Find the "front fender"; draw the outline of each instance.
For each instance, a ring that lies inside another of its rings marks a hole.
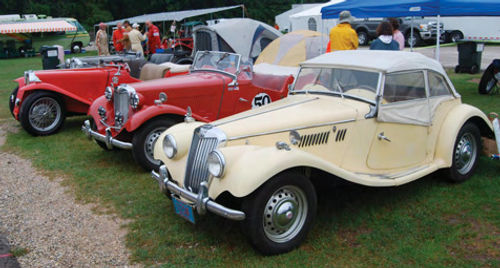
[[[166,104],[159,105],[155,105],[142,107],[139,111],[133,114],[130,118],[125,127],[128,132],[133,132],[138,128],[145,122],[153,118],[161,115],[172,114],[183,116],[187,113],[186,109],[181,108],[177,106]],[[196,119],[197,121],[208,122],[206,119],[199,115],[193,113],[192,117]]]
[[[250,194],[268,180],[277,174],[289,169],[297,167],[309,167],[325,171],[332,174],[351,181],[356,180],[355,175],[340,168],[327,161],[312,154],[296,149],[292,147],[290,151],[284,150],[280,150],[275,147],[267,147],[248,145],[225,147],[219,149],[224,156],[226,163],[225,172],[223,178],[213,178],[209,188],[209,196],[214,199],[222,193],[226,191],[237,197],[243,197]],[[364,183],[358,180],[358,183]]]
[[[477,108],[466,104],[460,104],[452,109],[447,116],[441,128],[436,145],[435,157],[434,158],[439,167],[444,168],[452,166],[452,158],[455,142],[459,131],[466,122],[473,119],[475,123],[483,121],[484,125],[493,133],[493,128],[491,123],[485,114]]]

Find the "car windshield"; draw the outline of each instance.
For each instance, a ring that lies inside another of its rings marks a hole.
[[[240,55],[226,52],[208,51],[198,51],[195,57],[192,67],[193,70],[213,70],[220,71],[234,75],[237,75],[237,70],[239,70],[240,64]]]
[[[297,93],[302,92],[311,92],[309,93],[320,92],[331,93],[337,95],[350,95],[371,101],[375,101],[378,83],[380,76],[378,72],[357,70],[340,68],[317,68],[303,67],[298,75],[293,92]]]

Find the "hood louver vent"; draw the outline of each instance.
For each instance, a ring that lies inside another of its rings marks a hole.
[[[336,142],[340,142],[343,141],[346,135],[347,131],[347,129],[342,129],[338,131],[335,139]]]
[[[303,147],[317,145],[324,144],[328,143],[328,140],[330,132],[329,131],[327,132],[312,134],[301,136],[301,140],[298,146],[299,147]]]

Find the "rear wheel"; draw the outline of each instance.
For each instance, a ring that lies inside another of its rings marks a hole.
[[[481,94],[491,94],[498,90],[498,81],[495,76],[496,72],[497,74],[498,72],[493,65],[494,64],[490,64],[484,72],[481,78],[478,88],[478,92]]]
[[[458,134],[454,145],[452,159],[452,166],[445,170],[447,177],[454,182],[463,182],[471,177],[477,166],[480,150],[481,152],[481,146],[480,133],[478,127],[472,123],[466,123],[460,130]]]
[[[76,43],[72,43],[71,46],[71,52],[74,53],[80,53],[82,48],[82,43],[78,42],[74,42]]]
[[[25,99],[21,107],[19,116],[22,127],[28,132],[33,135],[50,135],[56,133],[61,127],[65,119],[65,110],[59,97],[53,93],[40,91],[31,94]]]
[[[305,238],[315,218],[317,203],[317,198],[315,190],[310,180],[300,174],[292,172],[286,172],[276,176],[268,181],[253,193],[244,199],[242,207],[246,217],[242,224],[243,231],[254,247],[265,255],[270,255],[284,253],[292,250],[300,245]]]
[[[14,115],[13,110],[14,110],[16,98],[17,98],[18,88],[20,87],[16,87],[12,92],[9,98],[9,108],[12,115],[13,117]]]
[[[153,152],[155,144],[159,136],[167,129],[173,125],[177,123],[177,122],[170,118],[161,118],[159,119],[155,119],[144,124],[134,135],[132,141],[133,146],[132,151],[134,158],[139,165],[148,171],[154,170],[158,170],[160,165],[161,164],[159,160],[155,160],[154,157]]]
[[[459,41],[463,39],[464,38],[463,34],[459,31],[452,31],[449,36],[449,40],[454,43]]]

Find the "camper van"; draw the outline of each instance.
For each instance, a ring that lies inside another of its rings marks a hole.
[[[42,46],[60,45],[74,53],[80,52],[82,48],[88,44],[90,40],[89,34],[79,22],[73,18],[42,18],[33,14],[20,16],[8,15],[10,19],[6,17],[0,18],[0,49],[14,51],[21,55],[24,51],[31,50],[39,51]],[[50,27],[43,28],[44,27],[39,25],[50,25]],[[71,27],[74,29],[67,30]]]

